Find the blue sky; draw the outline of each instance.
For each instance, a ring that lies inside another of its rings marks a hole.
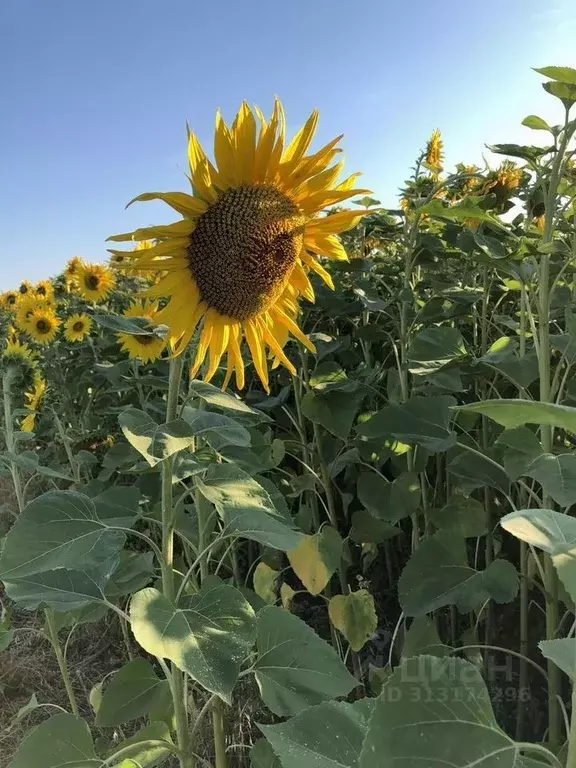
[[[517,125],[530,112],[558,121],[554,100],[540,89],[541,78],[529,67],[559,64],[575,66],[576,6],[572,0],[409,0],[399,3],[382,0],[291,0],[287,2],[268,0],[80,0],[4,0],[0,9],[2,93],[0,128],[0,289],[8,289],[24,278],[35,280],[54,274],[75,254],[97,262],[106,258],[104,239],[110,234],[170,220],[171,210],[150,202],[124,210],[125,203],[141,191],[187,189],[183,173],[186,161],[185,120],[210,148],[216,108],[230,118],[244,98],[270,111],[274,94],[284,100],[290,129],[297,128],[314,106],[322,110],[318,142],[344,132],[348,171],[364,170],[363,182],[390,206],[417,152],[435,127],[443,129],[449,163],[480,161],[484,143],[535,140],[532,132]]]

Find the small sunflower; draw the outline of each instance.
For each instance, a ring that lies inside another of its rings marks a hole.
[[[27,432],[33,432],[35,427],[37,413],[46,394],[48,387],[47,382],[38,371],[34,376],[33,386],[31,391],[25,393],[25,409],[31,412],[25,416],[20,425],[22,431]]]
[[[34,295],[41,299],[51,302],[54,297],[54,286],[50,280],[43,280],[35,285],[33,291]]]
[[[213,164],[190,131],[188,153],[193,193],[145,193],[134,200],[163,200],[185,218],[170,225],[147,228],[109,238],[116,241],[157,239],[157,245],[145,251],[131,268],[165,273],[159,283],[145,292],[146,296],[170,298],[167,306],[158,313],[157,320],[170,328],[169,338],[177,355],[187,347],[198,326],[202,325],[192,377],[198,373],[209,351],[209,365],[204,378],[210,381],[227,353],[227,381],[234,372],[239,389],[244,386],[244,364],[241,347],[245,338],[259,377],[268,390],[268,355],[273,354],[291,371],[295,370],[281,348],[286,329],[312,351],[314,347],[295,322],[300,297],[315,301],[309,273],[316,272],[333,289],[332,278],[320,263],[319,257],[347,261],[347,254],[337,235],[355,226],[369,211],[342,211],[330,216],[321,215],[326,208],[368,191],[354,189],[357,173],[338,183],[342,162],[333,163],[338,153],[339,136],[314,154],[308,154],[317,126],[319,112],[315,111],[289,145],[285,148],[285,120],[282,105],[277,101],[270,120],[244,103],[231,127],[217,114]]]
[[[66,340],[73,343],[76,342],[81,342],[90,334],[92,326],[92,320],[88,315],[82,314],[76,314],[71,316],[66,320],[64,328],[64,333]]]
[[[36,310],[53,311],[50,303],[45,299],[40,299],[32,292],[21,297],[18,303],[15,320],[17,327],[23,331],[28,332],[32,316]]]
[[[2,355],[4,361],[7,363],[13,362],[18,363],[22,363],[31,368],[36,367],[36,353],[31,349],[27,343],[23,343],[16,339],[12,338],[7,343]]]
[[[130,359],[140,360],[144,364],[154,361],[161,357],[164,348],[166,344],[165,340],[152,333],[144,335],[133,335],[126,333],[118,333],[117,337],[123,351],[127,353]],[[122,314],[126,317],[144,317],[148,319],[152,325],[157,325],[155,318],[158,312],[158,306],[157,302],[146,300],[134,301],[131,306]]]
[[[433,131],[430,139],[427,144],[426,153],[426,162],[430,167],[433,177],[437,178],[443,170],[444,156],[444,146],[441,131],[437,129]]]
[[[60,322],[52,310],[44,308],[39,308],[34,310],[28,322],[27,332],[38,344],[49,344],[55,339]]]
[[[33,287],[30,281],[26,280],[23,280],[18,289],[18,293],[22,296],[31,293],[33,293]]]
[[[10,311],[15,310],[18,303],[19,298],[20,294],[16,291],[6,291],[0,295],[0,305],[5,309]]]
[[[98,303],[105,300],[114,287],[116,282],[113,272],[103,265],[97,264],[87,264],[82,262],[78,268],[77,277],[77,283],[79,292],[86,300]]]

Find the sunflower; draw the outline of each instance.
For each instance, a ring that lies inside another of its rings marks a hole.
[[[46,394],[48,386],[46,381],[38,371],[34,376],[33,386],[31,391],[25,393],[25,409],[31,412],[25,416],[20,425],[22,431],[26,432],[30,432],[34,431],[37,413]]]
[[[20,294],[16,291],[6,291],[0,295],[0,306],[7,310],[14,310],[18,303],[19,296]]]
[[[15,320],[17,327],[23,331],[28,332],[32,316],[35,310],[53,311],[52,307],[49,301],[45,299],[40,299],[32,292],[21,297],[18,302]]]
[[[76,282],[78,271],[82,263],[82,258],[75,256],[67,262],[66,266],[64,270],[64,276],[67,290],[69,291]]]
[[[159,239],[155,246],[145,251],[131,268],[166,272],[158,284],[147,290],[144,295],[169,298],[168,304],[155,318],[170,328],[169,338],[176,354],[182,353],[192,338],[198,325],[202,325],[192,376],[197,375],[209,350],[209,365],[204,378],[209,381],[218,369],[222,356],[227,353],[227,383],[233,372],[239,389],[244,386],[244,364],[240,346],[245,338],[260,379],[268,390],[267,352],[277,357],[291,372],[295,370],[281,348],[287,330],[311,351],[314,347],[295,322],[300,296],[313,302],[315,296],[308,274],[316,271],[332,289],[332,278],[319,262],[318,256],[347,261],[347,253],[336,235],[355,226],[368,211],[342,211],[330,216],[320,216],[323,209],[369,190],[354,190],[357,173],[338,184],[342,163],[335,163],[340,136],[313,154],[306,154],[314,137],[318,119],[317,110],[285,149],[285,115],[279,100],[268,122],[259,109],[243,104],[231,128],[217,114],[214,152],[215,166],[207,157],[194,134],[190,132],[188,150],[193,193],[143,193],[134,200],[163,200],[185,218],[170,225],[147,228],[109,238],[115,241]]]
[[[118,333],[117,337],[123,351],[127,353],[130,359],[137,359],[144,363],[153,362],[158,359],[161,355],[166,343],[165,340],[152,333],[143,335],[133,335],[126,333]],[[158,312],[158,303],[154,301],[142,300],[133,302],[131,306],[122,314],[126,317],[144,317],[148,319],[152,325],[157,325],[155,318]]]
[[[433,177],[437,178],[443,170],[444,156],[444,146],[440,129],[437,129],[433,131],[430,139],[427,144],[426,153],[426,162],[430,167]]]
[[[105,300],[115,285],[115,276],[106,266],[98,264],[88,264],[83,262],[78,266],[77,278],[78,289],[80,293],[87,301],[100,302]]]
[[[29,280],[23,280],[18,289],[18,293],[22,296],[33,292],[33,287]]]
[[[38,344],[49,344],[55,339],[60,321],[51,309],[39,308],[33,311],[28,322],[27,332]]]
[[[3,359],[6,363],[12,362],[22,364],[30,368],[34,368],[36,365],[36,353],[29,347],[27,343],[23,343],[16,339],[12,338],[7,343],[2,355]]]
[[[85,337],[89,336],[92,326],[92,321],[90,317],[84,314],[76,314],[71,316],[66,320],[64,328],[64,333],[66,340],[73,343],[83,341]]]
[[[33,289],[34,295],[41,299],[51,302],[54,297],[54,286],[50,280],[43,280],[36,284]]]

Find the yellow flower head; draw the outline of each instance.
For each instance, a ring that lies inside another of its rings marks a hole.
[[[52,302],[54,298],[54,286],[50,280],[43,280],[36,284],[33,291],[34,295],[40,299],[48,302]]]
[[[440,129],[435,129],[432,134],[430,139],[427,144],[426,153],[426,163],[430,166],[433,177],[437,178],[443,169],[444,157],[444,146]]]
[[[60,321],[51,309],[42,308],[38,308],[33,311],[28,323],[27,332],[38,344],[49,344],[55,339],[60,323]]]
[[[91,318],[85,314],[74,314],[66,320],[64,328],[64,335],[67,341],[72,343],[77,342],[82,342],[86,337],[90,335],[92,324]]]
[[[7,343],[2,355],[4,361],[8,363],[10,362],[21,363],[30,368],[34,368],[36,365],[36,353],[29,347],[27,343],[21,343],[18,339],[12,338]]]
[[[39,298],[32,292],[21,297],[18,303],[15,321],[18,328],[23,331],[28,332],[33,313],[37,310],[43,310],[49,312],[53,312],[52,306],[48,300]]]
[[[98,264],[87,264],[82,262],[78,268],[77,277],[77,283],[79,292],[86,300],[98,303],[105,300],[113,289],[115,285],[115,276],[106,266]]]
[[[16,291],[8,291],[0,294],[0,305],[6,310],[11,311],[15,310],[18,303],[19,298],[20,294]]]
[[[48,385],[46,381],[39,372],[35,372],[33,387],[31,391],[24,394],[26,400],[25,407],[28,411],[32,411],[21,421],[21,430],[25,432],[30,432],[34,431],[37,413],[48,389]]]
[[[153,333],[148,334],[136,335],[125,333],[118,333],[117,337],[123,351],[127,353],[130,359],[139,360],[144,363],[153,362],[161,357],[166,344],[165,340],[157,336]],[[148,300],[142,300],[138,301],[134,301],[130,307],[123,313],[125,317],[143,317],[148,319],[152,325],[156,325],[155,318],[158,312],[158,306],[157,302]]]
[[[239,389],[244,386],[244,364],[241,346],[246,341],[260,379],[268,390],[268,352],[275,354],[289,370],[294,371],[279,342],[279,328],[285,328],[311,350],[315,349],[293,318],[291,288],[295,289],[297,298],[315,299],[308,273],[316,272],[333,288],[331,277],[320,263],[319,257],[346,261],[347,254],[337,234],[355,226],[368,211],[344,211],[322,217],[323,210],[369,190],[354,190],[357,173],[339,183],[342,162],[335,162],[340,136],[313,154],[308,154],[317,126],[319,112],[315,111],[290,143],[285,147],[285,121],[283,107],[278,100],[270,119],[244,103],[231,127],[217,114],[213,164],[207,156],[194,133],[189,133],[188,153],[193,194],[153,192],[141,195],[134,200],[164,200],[184,218],[167,226],[149,227],[109,238],[118,241],[157,239],[157,244],[143,252],[133,269],[166,273],[158,284],[146,291],[146,296],[170,298],[168,303],[156,317],[170,328],[169,337],[177,355],[187,347],[197,328],[201,329],[192,375],[196,375],[209,355],[205,379],[210,380],[227,354],[227,379],[234,373]]]
[[[520,186],[522,175],[522,169],[516,166],[515,162],[505,159],[496,173],[496,184],[503,188],[509,194],[511,193]]]
[[[30,281],[26,280],[23,280],[18,289],[18,293],[22,296],[27,295],[25,294],[33,293],[33,287]]]
[[[64,272],[64,276],[68,285],[74,283],[77,277],[79,268],[83,262],[80,257],[75,256],[67,262]]]

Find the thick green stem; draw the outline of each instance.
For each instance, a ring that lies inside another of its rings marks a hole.
[[[213,721],[214,746],[215,750],[215,768],[228,768],[228,763],[225,742],[225,732],[222,703],[218,698],[214,702],[212,711]]]
[[[55,423],[66,453],[77,489],[81,483],[80,467],[78,463],[74,458],[72,453],[70,441],[66,433],[61,421],[58,417],[55,411],[53,411],[53,415]]]
[[[13,455],[16,453],[15,447],[12,407],[11,390],[14,374],[14,370],[9,367],[4,373],[2,382],[3,390],[4,419],[5,439],[7,451]],[[19,513],[22,513],[25,506],[25,501],[19,469],[17,465],[14,461],[10,460],[10,470]]]
[[[50,642],[53,648],[68,697],[72,713],[78,717],[79,711],[75,694],[73,688],[66,660],[59,641],[57,628],[54,619],[54,615],[52,609],[45,609],[45,616]]]
[[[570,732],[568,736],[568,753],[566,761],[566,768],[576,768],[576,685],[573,685],[572,694],[572,704],[570,728]]]
[[[161,564],[163,593],[170,602],[174,601],[175,593],[173,560],[174,555],[173,484],[172,486],[173,461],[171,456],[163,462],[162,469],[162,559]],[[190,751],[187,709],[187,696],[185,675],[175,665],[171,664],[170,675],[175,717],[181,768],[194,768],[195,762]],[[183,363],[181,356],[172,360],[170,364],[169,387],[167,401],[166,418],[167,422],[174,420],[177,415],[179,394]]]

